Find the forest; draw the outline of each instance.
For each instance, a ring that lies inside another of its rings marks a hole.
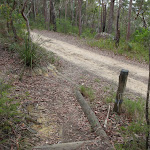
[[[150,127],[149,102],[150,80],[150,0],[0,0],[0,150],[14,150],[63,149],[68,150],[78,149],[84,150],[88,149],[93,150],[105,149],[128,150],[148,150],[150,147],[150,140],[149,133]],[[126,77],[121,77],[124,71]]]

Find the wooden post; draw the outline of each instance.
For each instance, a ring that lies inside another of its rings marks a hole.
[[[114,106],[114,109],[113,110],[119,114],[121,113],[121,107],[123,100],[123,93],[125,89],[127,80],[127,78],[129,71],[127,70],[122,69],[120,73],[119,80],[118,90],[117,91],[116,98]]]

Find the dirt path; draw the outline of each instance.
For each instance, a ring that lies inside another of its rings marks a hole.
[[[131,91],[132,92],[140,94],[143,97],[145,97],[147,88],[148,73],[148,69],[143,68],[135,65],[129,64],[125,62],[125,63],[122,61],[116,60],[107,56],[103,56],[85,49],[81,48],[78,47],[68,43],[45,36],[42,34],[37,33],[34,31],[35,32],[31,32],[31,33],[33,37],[33,41],[41,44],[42,47],[46,48],[46,49],[55,53],[67,61],[76,65],[81,68],[83,68],[88,71],[98,76],[117,84],[118,82],[118,76],[121,69],[128,69],[129,71],[129,75],[127,85],[127,89]]]

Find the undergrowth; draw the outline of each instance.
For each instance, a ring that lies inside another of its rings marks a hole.
[[[121,133],[123,140],[123,141],[121,144],[115,143],[115,146],[116,150],[145,150],[145,136],[147,132],[147,127],[145,119],[145,103],[143,99],[142,98],[138,98],[135,100],[129,99],[125,97],[122,106],[122,112],[120,116],[124,118],[124,120],[129,120],[128,122],[124,122],[124,125],[120,126],[119,130],[117,131]],[[107,98],[106,96],[105,102],[108,103],[113,103],[114,105],[115,96],[116,96],[115,92],[111,92]]]
[[[90,45],[92,47],[97,47],[101,49],[108,50],[110,50],[117,54],[124,55],[125,55],[130,58],[133,59],[131,58],[136,58],[137,60],[141,62],[143,61],[148,62],[148,54],[149,52],[147,47],[145,47],[140,43],[132,41],[131,42],[127,42],[123,40],[121,40],[118,48],[115,47],[115,41],[111,39],[102,39],[98,40],[92,39],[94,40],[89,40],[87,41],[88,45]]]
[[[95,98],[94,90],[90,87],[87,87],[83,85],[82,85],[78,88],[80,88],[80,91],[83,96],[90,99],[90,101],[93,101]]]
[[[23,119],[24,115],[20,113],[19,114],[18,108],[20,105],[20,101],[18,101],[16,97],[14,98],[11,96],[10,91],[11,85],[9,84],[4,83],[1,79],[0,82],[0,148],[5,149],[28,149],[30,146],[30,144],[26,142],[27,137],[30,137],[30,133],[22,128],[21,128],[23,124]]]

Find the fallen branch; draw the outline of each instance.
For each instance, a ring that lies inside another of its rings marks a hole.
[[[104,123],[104,126],[106,129],[107,125],[107,124],[110,112],[110,104],[109,106],[107,116]]]
[[[76,90],[76,96],[79,103],[82,108],[82,109],[90,124],[92,129],[97,135],[101,137],[101,139],[105,144],[106,145],[110,148],[108,149],[113,149],[112,145],[111,145],[109,140],[105,132],[101,126],[95,114],[90,107],[80,92],[81,91]]]

